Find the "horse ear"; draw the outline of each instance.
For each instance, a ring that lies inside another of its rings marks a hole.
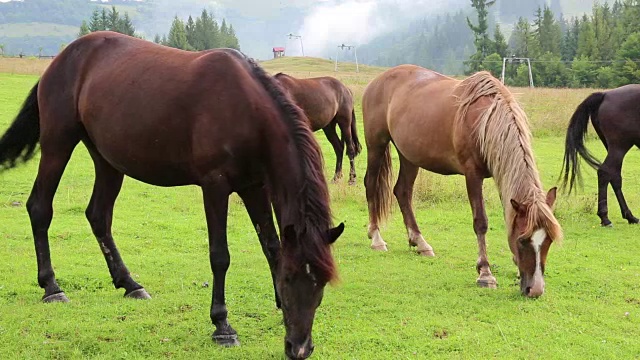
[[[345,227],[344,224],[345,223],[341,223],[336,227],[328,230],[328,236],[329,240],[328,242],[329,244],[333,244],[339,237],[343,232]]]
[[[283,246],[285,244],[297,244],[297,236],[293,225],[287,225],[284,229],[282,239]]]
[[[557,187],[552,187],[548,192],[546,196],[546,202],[549,207],[553,208],[554,203],[555,203],[557,192]]]
[[[515,200],[513,199],[510,200],[512,206],[517,213],[521,213],[524,209],[522,205]]]

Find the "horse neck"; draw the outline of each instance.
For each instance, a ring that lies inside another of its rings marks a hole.
[[[272,141],[269,150],[268,175],[271,195],[274,199],[281,230],[288,225],[305,226],[307,231],[314,231],[308,227],[319,228],[329,228],[331,215],[328,206],[328,189],[323,177],[321,161],[317,163],[312,159],[305,158],[308,154],[297,145],[295,138],[288,142]]]
[[[492,128],[492,119],[484,119],[480,122],[484,128],[480,128],[479,132],[484,134],[480,142],[489,169],[498,187],[507,220],[515,216],[511,203],[512,199],[520,203],[532,203],[544,200],[544,194],[531,147],[531,138],[524,113],[516,104],[500,104],[504,99],[497,98],[494,111],[484,115],[490,117],[492,113],[503,117],[495,122],[504,122]]]

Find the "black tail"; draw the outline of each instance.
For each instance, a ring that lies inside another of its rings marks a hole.
[[[20,162],[25,162],[32,158],[35,152],[40,136],[39,111],[37,95],[38,83],[35,84],[24,103],[19,113],[9,128],[0,140],[0,170],[10,169],[14,167]]]
[[[352,139],[356,156],[361,153],[362,147],[358,138],[356,122],[355,109],[356,108],[352,109],[351,130]]]
[[[578,157],[578,153],[593,169],[597,169],[602,165],[585,147],[584,142],[587,135],[589,119],[591,117],[594,128],[597,124],[594,118],[597,110],[604,99],[605,93],[601,92],[596,92],[587,97],[577,108],[571,119],[567,130],[563,166],[562,189],[565,191],[568,183],[569,187],[570,194],[576,182],[581,183],[580,163]]]

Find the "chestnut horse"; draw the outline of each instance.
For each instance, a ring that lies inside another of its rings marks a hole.
[[[355,184],[356,175],[354,159],[361,151],[361,145],[358,139],[354,106],[353,96],[350,90],[338,80],[332,77],[322,77],[303,79],[298,79],[286,74],[279,73],[274,76],[289,93],[296,103],[304,110],[313,131],[322,129],[334,149],[336,156],[336,166],[333,181],[336,181],[342,177],[342,165],[345,142],[347,155],[350,161],[350,168],[349,185]],[[336,132],[336,125],[341,129],[342,138],[339,138]]]
[[[553,215],[552,208],[556,195],[556,188],[544,195],[531,148],[530,134],[527,117],[508,89],[487,72],[480,72],[462,81],[414,65],[403,65],[391,69],[380,75],[367,86],[363,99],[363,117],[368,159],[365,181],[369,213],[368,235],[372,240],[371,248],[378,250],[388,250],[380,234],[379,223],[389,214],[391,203],[391,160],[389,143],[394,142],[400,161],[399,177],[393,191],[401,210],[411,246],[416,246],[421,255],[434,256],[433,248],[423,238],[416,222],[411,203],[414,184],[419,168],[443,175],[461,174],[465,176],[467,191],[473,215],[473,227],[477,237],[479,256],[477,261],[478,285],[484,287],[496,287],[497,283],[491,272],[487,256],[485,236],[488,226],[482,191],[483,178],[494,177],[503,203],[509,245],[520,274],[522,294],[532,297],[540,296],[544,291],[543,273],[548,251],[552,242],[561,237],[561,227]]]
[[[285,352],[290,358],[307,358],[313,350],[311,333],[316,307],[320,304],[325,284],[335,278],[336,271],[330,247],[344,229],[343,224],[332,230],[327,185],[323,175],[320,149],[307,125],[305,115],[286,95],[277,83],[254,62],[235,50],[224,49],[197,53],[173,49],[116,33],[96,32],[74,41],[54,60],[32,90],[17,117],[0,141],[0,168],[10,168],[30,158],[40,142],[41,156],[37,177],[27,204],[36,247],[39,286],[44,289],[43,302],[69,301],[56,281],[50,257],[48,230],[53,214],[52,201],[65,167],[76,145],[82,140],[94,161],[96,179],[86,215],[106,260],[115,288],[125,288],[125,296],[139,299],[150,298],[144,288],[133,280],[116,247],[111,231],[113,207],[126,175],[146,183],[165,187],[193,185],[201,186],[209,237],[209,254],[214,283],[210,316],[216,329],[212,337],[222,345],[238,345],[236,332],[228,322],[225,301],[225,276],[230,263],[226,232],[229,195],[236,191],[244,202],[269,264],[274,284],[277,305],[282,307],[286,331]],[[278,239],[272,216],[272,203],[279,223],[283,242]]]
[[[607,187],[611,184],[620,207],[623,218],[627,220],[629,224],[637,224],[640,220],[634,216],[626,203],[622,190],[622,182],[621,171],[623,160],[627,152],[634,146],[640,146],[640,114],[637,107],[640,102],[640,85],[633,84],[602,92],[591,93],[577,108],[571,119],[567,130],[563,168],[564,174],[562,184],[565,189],[568,183],[570,193],[576,182],[581,182],[580,164],[578,154],[585,160],[588,165],[597,170],[598,180],[598,206],[597,215],[601,218],[601,226],[613,226],[608,216],[607,197]],[[584,142],[588,129],[589,117],[599,138],[607,150],[607,156],[601,164],[586,148]]]

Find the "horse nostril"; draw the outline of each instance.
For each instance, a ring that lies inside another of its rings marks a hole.
[[[525,291],[525,295],[529,295],[531,291],[531,287],[526,287]]]
[[[285,352],[287,355],[292,354],[293,346],[292,342],[288,340],[285,340]]]

